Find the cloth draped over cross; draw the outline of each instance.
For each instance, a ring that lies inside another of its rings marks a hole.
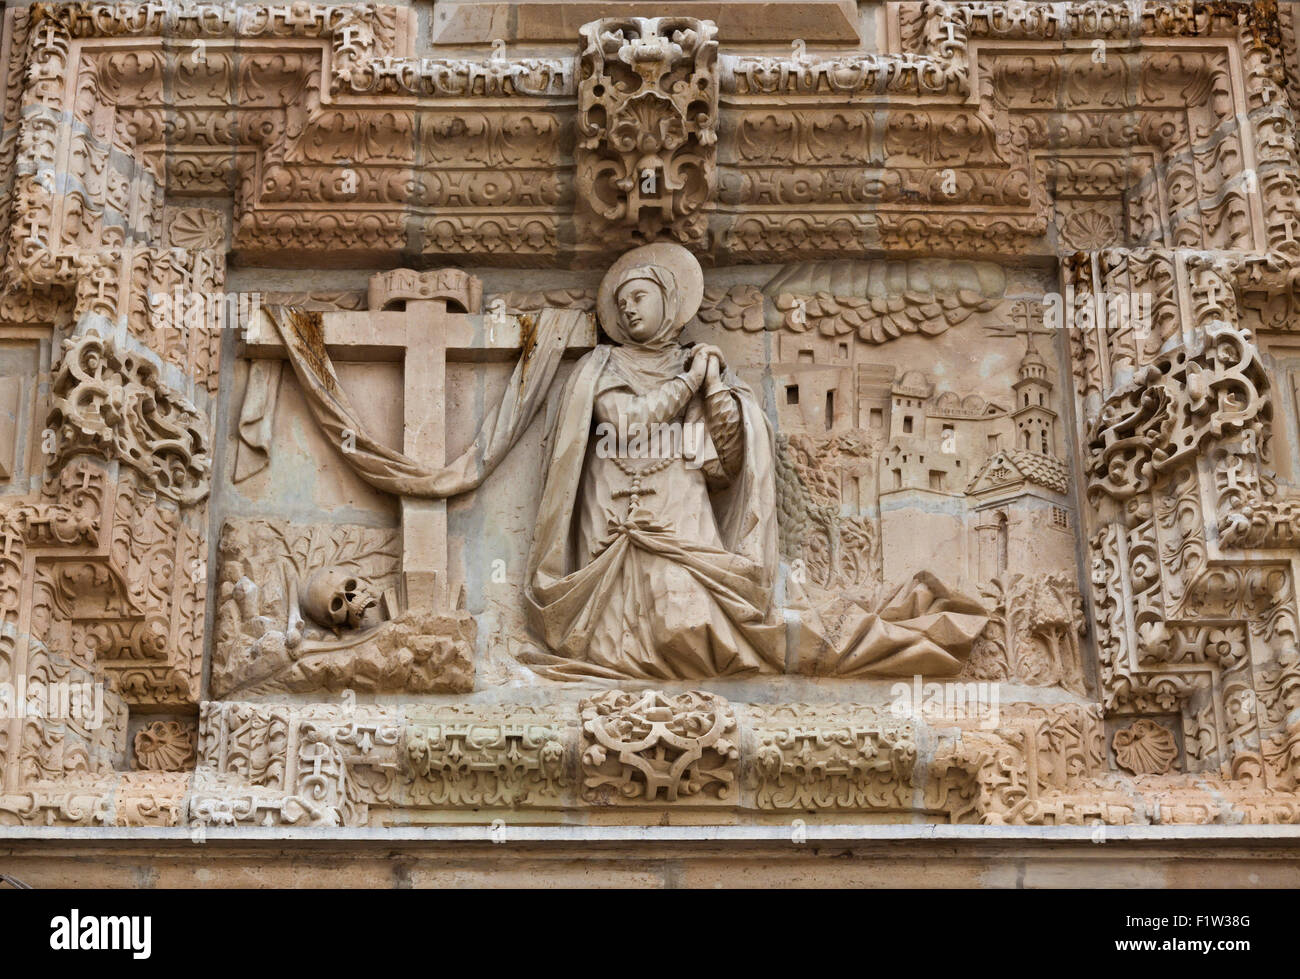
[[[270,448],[273,436],[273,424],[283,366],[283,361],[260,359],[251,362],[238,428],[238,440],[233,481],[240,484],[268,467],[270,463]]]
[[[570,339],[592,314],[579,310],[546,307],[538,316],[535,328],[526,336],[523,350],[496,411],[485,416],[472,443],[456,458],[440,468],[431,468],[375,440],[366,430],[338,378],[325,347],[320,314],[290,306],[267,308],[268,314],[283,340],[287,355],[310,410],[322,431],[344,450],[351,468],[368,484],[386,493],[415,498],[447,498],[477,488],[493,471],[525,431],[544,402]],[[240,419],[241,448],[248,445],[255,459],[269,444],[269,425],[250,417]],[[257,408],[265,415],[269,380],[259,377]]]

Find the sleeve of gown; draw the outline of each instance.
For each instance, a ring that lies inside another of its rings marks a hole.
[[[670,423],[676,420],[690,399],[693,393],[688,382],[680,377],[674,377],[653,393],[643,396],[638,396],[624,389],[613,389],[604,391],[596,397],[592,410],[599,422],[635,424]]]
[[[704,398],[706,422],[720,461],[721,474],[728,480],[734,478],[739,471],[743,461],[744,447],[743,428],[739,406],[730,388],[724,385],[708,392]]]

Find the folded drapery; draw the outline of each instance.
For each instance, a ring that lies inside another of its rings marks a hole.
[[[266,308],[283,340],[289,359],[311,411],[323,432],[333,440],[357,475],[379,490],[406,497],[445,498],[475,489],[496,468],[533,419],[544,400],[571,337],[592,314],[577,310],[544,308],[516,366],[496,411],[486,416],[471,444],[461,455],[440,468],[429,468],[400,452],[379,443],[366,432],[325,351],[321,314],[288,306]]]
[[[259,359],[251,362],[238,428],[234,482],[239,483],[264,470],[269,464],[274,417],[283,365],[283,361]]]
[[[620,390],[623,380],[606,374],[616,348],[602,344],[580,362],[565,385],[550,438],[547,471],[536,522],[525,595],[534,629],[561,658],[545,655],[528,658],[535,671],[556,678],[625,676],[655,679],[688,679],[781,672],[784,660],[784,627],[770,604],[777,558],[772,433],[756,396],[740,379],[729,376],[726,389],[735,406],[739,445],[737,471],[725,486],[708,488],[705,472],[676,458],[655,473],[643,502],[609,512],[601,501],[627,497],[628,473],[591,452],[594,410],[602,388]],[[670,383],[671,378],[651,376],[649,385]],[[707,520],[693,519],[707,509]]]
[[[836,597],[815,607],[805,606],[797,611],[799,625],[787,665],[787,671],[822,676],[891,676],[914,675],[941,676],[957,674],[970,654],[971,645],[988,622],[988,612],[979,601],[948,588],[929,572],[919,572],[886,599],[875,613],[850,598]]]

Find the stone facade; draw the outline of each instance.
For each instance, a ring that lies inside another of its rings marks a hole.
[[[4,11],[0,88],[0,835],[98,826],[123,846],[151,827],[208,836],[215,853],[245,832],[289,845],[303,827],[329,828],[343,852],[374,833],[491,825],[589,828],[611,882],[624,857],[597,838],[611,826],[726,826],[740,832],[718,860],[767,859],[775,827],[833,825],[849,841],[886,824],[1205,828],[1178,838],[1188,852],[1214,847],[1214,827],[1300,824],[1300,277],[1300,167],[1291,99],[1300,99],[1293,5],[1274,2],[888,2],[591,4],[412,0],[400,3],[19,3]],[[39,876],[45,846],[35,836],[22,865]],[[492,879],[490,847],[474,865]]]

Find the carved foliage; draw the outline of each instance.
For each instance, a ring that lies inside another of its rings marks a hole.
[[[843,433],[829,436],[785,435],[777,436],[777,515],[783,556],[792,561],[802,561],[803,583],[817,589],[869,596],[882,584],[880,526],[877,518],[845,513],[841,482],[845,475],[863,477],[874,473],[880,445],[861,438],[859,433]]]
[[[357,784],[356,773],[366,768],[397,770],[401,728],[398,713],[384,707],[344,708],[325,705],[260,705],[237,703],[204,703],[200,717],[199,757],[190,809],[192,820],[204,824],[359,825],[365,821],[369,800]]]
[[[979,822],[987,824],[1083,824],[1095,822],[1118,824],[1133,822],[1136,802],[1131,794],[1104,784],[1105,752],[1100,708],[1084,705],[1035,706],[1006,705],[998,728],[983,731],[966,722],[960,740],[942,742],[930,766],[931,781],[927,787],[926,806],[933,811],[946,812],[952,822]]]
[[[912,775],[918,752],[910,725],[865,708],[791,706],[751,709],[754,747],[747,766],[747,783],[755,790],[755,803],[761,809],[855,809],[908,809],[912,800]]]
[[[1239,433],[1257,417],[1271,418],[1271,406],[1265,397],[1269,384],[1250,333],[1220,321],[1211,323],[1199,345],[1174,349],[1134,374],[1134,380],[1109,398],[1088,437],[1089,497],[1104,494],[1120,501],[1150,488],[1159,477],[1200,450],[1207,442]]]
[[[1079,694],[1085,693],[1081,659],[1081,639],[1086,627],[1078,588],[1069,576],[1056,574],[1034,577],[1017,574],[1003,574],[981,590],[991,609],[989,625],[977,640],[963,675],[977,679],[1017,682],[1035,686],[1059,685]]]
[[[191,506],[208,496],[211,471],[209,421],[187,400],[163,383],[158,368],[145,356],[120,349],[115,342],[92,332],[64,342],[64,356],[54,377],[49,425],[58,438],[47,464],[57,467],[73,455],[86,452],[127,465],[141,473],[161,496]]]
[[[404,757],[411,784],[409,794],[414,805],[434,807],[501,807],[556,804],[561,789],[569,784],[563,724],[556,718],[524,707],[506,711],[457,707],[412,717],[405,730]]]

